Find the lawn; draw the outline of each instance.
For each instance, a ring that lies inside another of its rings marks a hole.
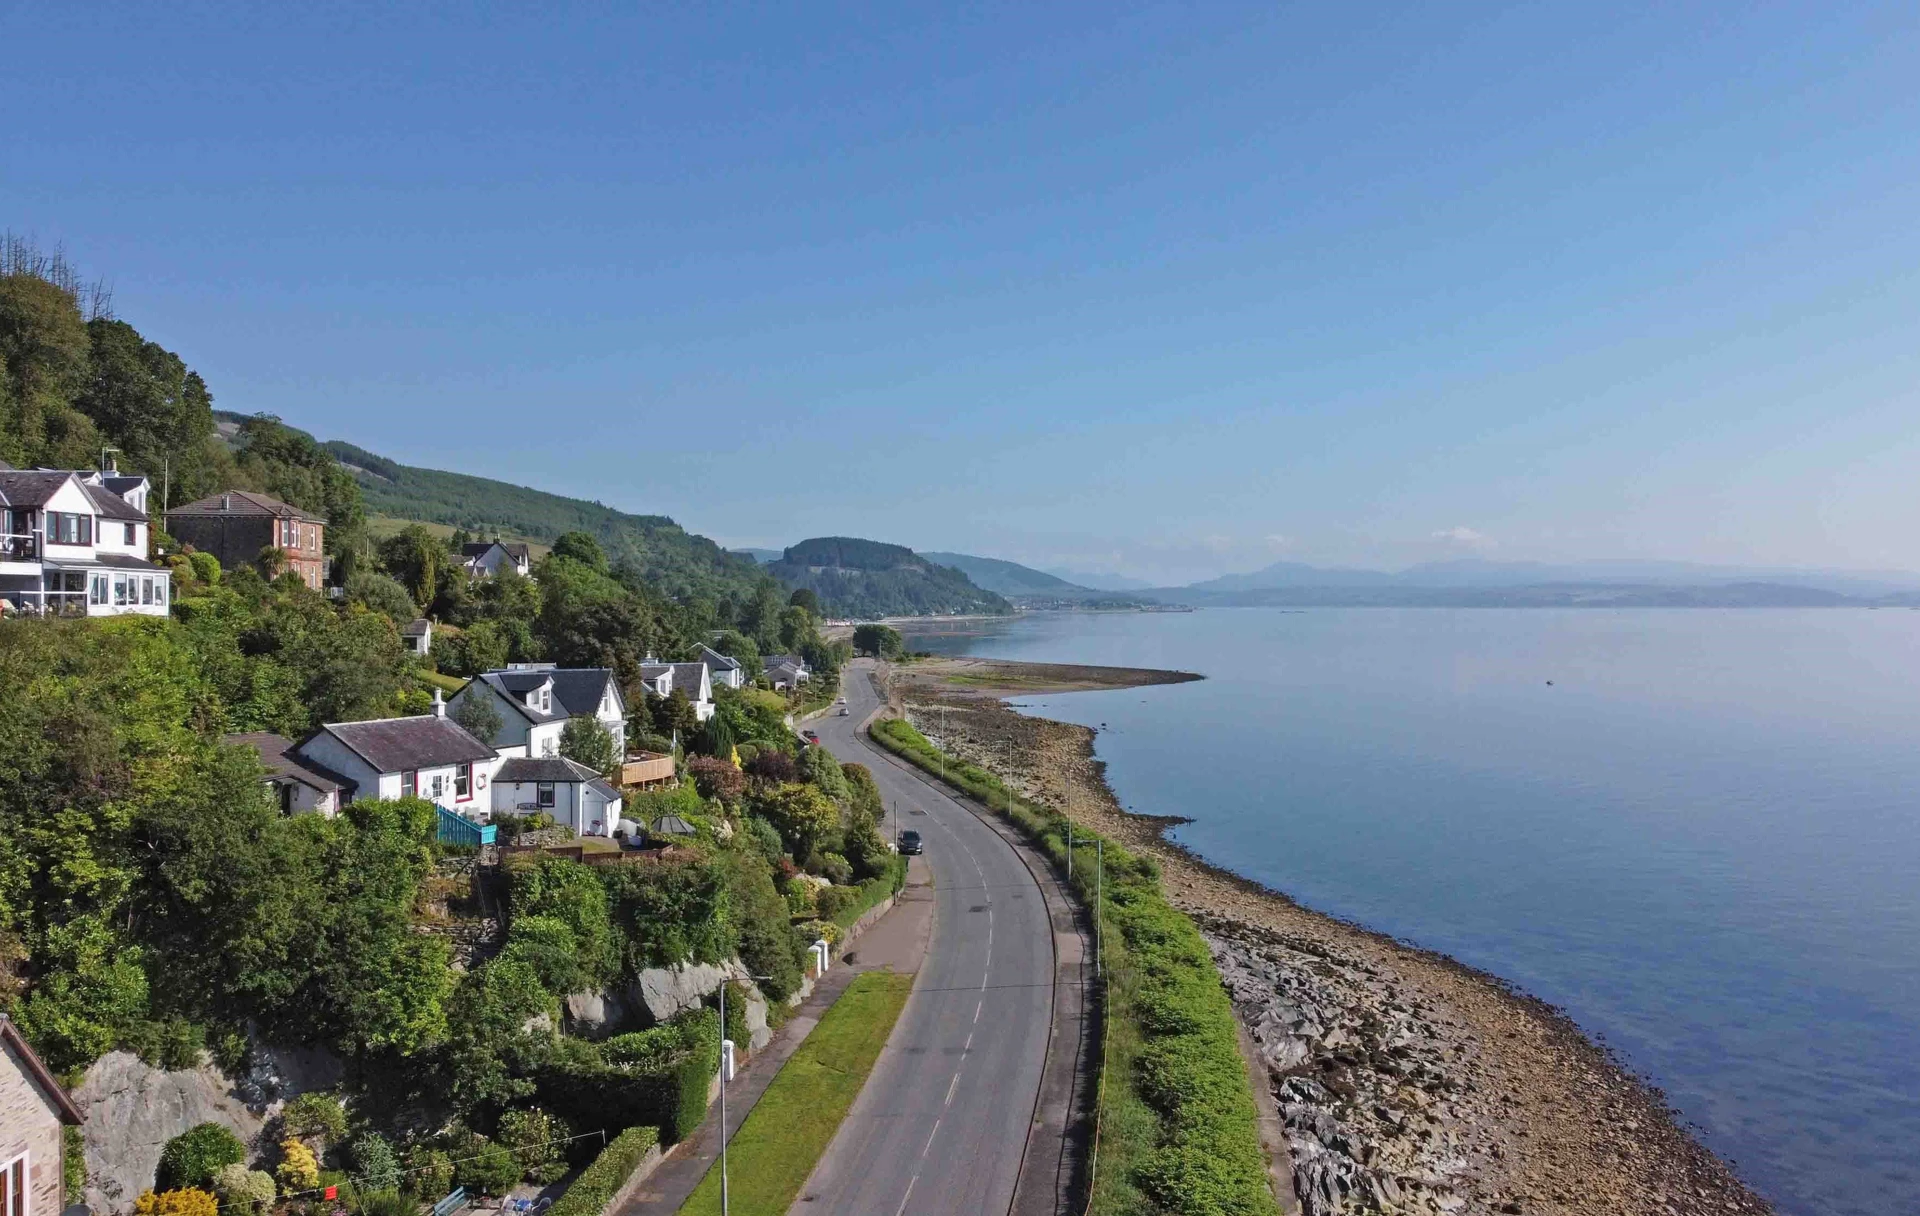
[[[859,976],[831,1008],[776,1077],[730,1143],[730,1209],[739,1216],[785,1216],[860,1091],[910,992],[913,976],[876,971]],[[721,1207],[718,1169],[711,1170],[681,1210],[683,1216],[717,1216]]]

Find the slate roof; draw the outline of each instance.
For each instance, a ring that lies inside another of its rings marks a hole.
[[[741,665],[738,660],[720,653],[703,644],[698,647],[700,661],[710,668],[716,668],[720,670],[741,670]]]
[[[73,474],[69,472],[37,470],[0,470],[0,505],[21,508],[43,507]]]
[[[608,685],[615,679],[611,668],[557,668],[546,673],[552,677],[554,698],[573,716],[591,716],[596,714]]]
[[[510,782],[530,783],[536,782],[583,783],[598,779],[599,774],[586,766],[563,756],[542,756],[538,757],[512,757],[504,760],[494,778],[495,783]]]
[[[512,558],[520,562],[529,562],[531,558],[530,545],[518,542],[483,541],[481,542],[467,542],[462,545],[462,557],[469,559],[481,557],[497,545]]]
[[[402,636],[420,636],[429,634],[431,630],[431,623],[424,618],[416,618],[401,629]]]
[[[110,553],[96,553],[89,557],[48,559],[46,564],[54,568],[100,567],[138,571],[164,572],[165,568],[147,560],[129,555]]]
[[[702,662],[690,661],[673,663],[648,663],[641,666],[641,678],[650,684],[663,674],[672,673],[670,689],[684,692],[691,700],[698,697],[703,679],[706,675],[706,665]]]
[[[429,714],[422,716],[325,724],[319,733],[330,734],[378,772],[385,773],[432,768],[495,758],[496,753],[453,720]]]
[[[587,786],[609,802],[616,803],[621,802],[622,796],[618,790],[602,778],[597,778],[587,783]]]
[[[552,711],[544,712],[534,706],[527,705],[522,699],[523,695],[547,682],[551,675],[549,671],[508,671],[488,671],[477,678],[499,691],[510,704],[523,716],[535,723],[546,723],[565,719],[569,716],[560,704]]]
[[[141,475],[111,474],[102,474],[102,482],[106,489],[119,496],[124,496],[130,490],[135,490],[148,483],[148,479]]]
[[[222,743],[247,746],[255,751],[263,765],[272,776],[292,779],[324,793],[336,792],[353,784],[345,778],[324,768],[294,752],[295,743],[283,736],[269,732],[249,732],[222,736]]]
[[[93,503],[98,514],[108,518],[124,521],[145,523],[148,519],[146,513],[135,508],[117,493],[103,486],[97,486],[81,481],[80,486]]]
[[[264,494],[239,490],[221,492],[167,511],[167,516],[236,516],[289,518],[323,525],[327,522],[324,518]]]

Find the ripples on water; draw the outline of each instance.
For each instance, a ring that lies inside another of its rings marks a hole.
[[[1841,610],[1355,610],[1031,615],[971,637],[914,638],[924,648],[1010,658],[1190,669],[1206,682],[1025,701],[1039,715],[1105,727],[1097,745],[1120,799],[1132,809],[1194,816],[1176,835],[1199,852],[1327,911],[1449,953],[1560,1005],[1657,1083],[1708,1143],[1787,1213],[1905,1216],[1920,1211],[1920,668],[1920,612]]]

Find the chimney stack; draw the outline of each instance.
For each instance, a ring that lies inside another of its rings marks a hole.
[[[446,706],[441,691],[437,687],[433,694],[433,713],[436,718],[446,718]]]

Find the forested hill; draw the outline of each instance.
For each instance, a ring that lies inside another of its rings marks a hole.
[[[886,616],[1011,613],[1012,607],[1003,597],[978,587],[961,571],[933,562],[905,547],[855,538],[833,537],[809,539],[786,549],[780,559],[764,567],[789,588],[810,590],[819,597],[822,612],[833,617],[876,618]]]
[[[960,570],[980,587],[1007,596],[1069,596],[1098,594],[1089,589],[1047,573],[1010,561],[955,553],[929,552],[922,555],[939,564]]]
[[[322,445],[359,483],[368,514],[451,525],[485,539],[497,534],[546,542],[572,531],[588,532],[600,541],[613,564],[632,563],[652,587],[667,595],[750,598],[766,576],[752,558],[727,552],[710,539],[690,533],[666,516],[628,514],[600,504],[482,477],[403,465],[336,439]]]

